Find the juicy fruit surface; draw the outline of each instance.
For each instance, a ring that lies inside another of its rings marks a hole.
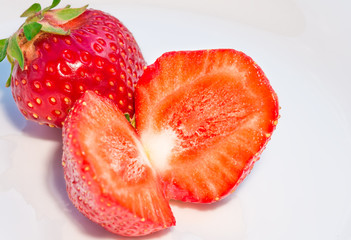
[[[63,163],[68,195],[75,206],[85,215],[93,221],[100,224],[110,231],[121,235],[136,236],[148,234],[174,225],[175,221],[160,183],[155,172],[150,165],[145,154],[135,131],[114,103],[88,90],[74,107],[65,122],[63,129],[63,140],[64,146]]]
[[[103,12],[95,10],[86,10],[83,14],[60,27],[71,30],[70,35],[65,36],[43,33],[32,41],[21,46],[24,51],[25,66],[23,71],[16,63],[13,71],[11,85],[12,93],[18,107],[26,118],[32,120],[52,126],[60,127],[73,103],[87,90],[92,90],[113,100],[124,113],[129,113],[132,117],[134,113],[134,86],[142,73],[145,63],[137,43],[127,28],[117,19]]]
[[[75,206],[87,217],[112,232],[127,236],[140,236],[173,226],[176,223],[167,200],[172,199],[202,203],[210,203],[222,199],[234,190],[248,174],[269,140],[279,118],[277,97],[264,73],[251,58],[236,50],[223,49],[166,53],[153,64],[146,68],[136,87],[135,98],[136,129],[134,129],[113,101],[88,90],[75,104],[65,121],[63,129],[63,163],[68,195]]]
[[[169,198],[193,202],[211,202],[216,201],[224,197],[234,190],[250,171],[254,163],[270,138],[278,119],[278,100],[265,75],[252,59],[240,52],[225,49],[221,50],[179,52],[166,53],[153,64],[146,69],[136,88],[136,123],[139,134],[152,163],[162,178]],[[163,145],[155,146],[162,141]]]

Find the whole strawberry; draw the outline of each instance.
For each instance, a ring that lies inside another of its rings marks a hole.
[[[61,0],[54,0],[51,6],[43,9],[37,2],[20,16],[27,17],[25,23],[10,38],[0,40],[0,61],[7,57],[12,66],[11,75],[6,85],[11,87],[14,99],[19,109],[26,118],[53,127],[61,127],[73,103],[87,90],[92,90],[101,95],[112,99],[118,106],[121,111],[132,118],[134,114],[134,86],[143,72],[145,63],[139,47],[130,31],[116,18],[104,12],[87,8],[87,6],[80,8],[73,8],[68,7],[53,10]]]

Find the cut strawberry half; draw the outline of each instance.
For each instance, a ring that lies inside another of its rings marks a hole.
[[[278,102],[277,97],[264,73],[252,59],[243,53],[233,50],[225,49],[221,50],[210,50],[175,52],[170,52],[163,55],[153,64],[146,68],[136,88],[136,125],[146,152],[165,185],[167,197],[184,201],[209,203],[221,199],[233,191],[249,172],[270,138],[278,119]]]
[[[135,131],[115,104],[91,91],[87,91],[83,96],[74,106],[65,122],[63,130],[63,142],[64,148],[63,163],[68,195],[75,206],[86,216],[93,221],[98,223],[112,232],[127,236],[136,236],[148,234],[174,225],[175,221],[162,187],[154,170],[150,165]]]

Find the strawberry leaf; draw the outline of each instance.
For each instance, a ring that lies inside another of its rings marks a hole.
[[[0,42],[0,62],[3,61],[4,57],[5,58],[7,54],[7,49],[9,40],[7,39],[1,39]]]
[[[11,36],[9,40],[8,47],[8,53],[12,59],[16,59],[18,63],[22,70],[23,70],[24,66],[24,57],[22,51],[19,46],[17,38],[18,38],[16,33],[15,35]]]
[[[52,4],[48,7],[47,6],[44,10],[43,8],[43,12],[45,12],[51,9],[56,7],[60,2],[62,0],[53,0]]]
[[[128,121],[129,123],[131,121],[130,114],[129,113],[125,113],[124,115]]]
[[[11,85],[11,81],[12,75],[14,65],[15,64],[11,63],[11,70],[10,75],[7,81],[5,86],[8,87]]]
[[[36,22],[32,22],[23,26],[23,29],[25,36],[26,37],[28,41],[32,40],[40,31],[42,27],[42,24]]]
[[[58,21],[62,22],[66,22],[71,20],[77,17],[83,13],[86,9],[89,6],[87,5],[81,8],[64,8],[59,10],[55,12],[55,16]]]
[[[124,113],[124,115],[128,122],[135,128],[136,127],[135,116],[132,118],[131,118],[129,113]]]
[[[41,9],[41,5],[39,3],[35,3],[31,5],[26,11],[22,13],[20,17],[26,17],[31,16],[40,11]]]
[[[47,23],[44,23],[43,21],[41,30],[45,32],[50,33],[61,35],[67,35],[71,32],[69,30],[65,30],[59,27],[55,27]]]

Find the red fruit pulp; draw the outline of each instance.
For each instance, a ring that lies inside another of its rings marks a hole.
[[[232,192],[249,171],[270,138],[278,119],[278,100],[265,75],[252,59],[241,52],[223,49],[219,50],[179,52],[172,52],[164,54],[152,65],[147,67],[137,86],[136,93],[136,123],[137,129],[141,136],[142,143],[149,155],[153,165],[157,168],[166,187],[169,198],[194,202],[211,202],[219,200]]]
[[[127,236],[139,236],[173,226],[175,221],[168,203],[169,199],[200,203],[210,203],[224,198],[235,189],[248,174],[269,140],[277,124],[279,106],[277,97],[264,74],[251,58],[240,52],[228,49],[216,50],[176,52],[166,53],[146,69],[136,88],[136,130],[129,124],[120,110],[108,99],[89,91],[76,103],[65,122],[63,130],[64,146],[63,162],[68,193],[75,206],[90,219],[102,225],[110,231]]]
[[[120,110],[109,100],[98,95],[88,90],[75,105],[65,122],[63,129],[64,156],[63,163],[68,195],[75,206],[86,216],[93,221],[100,224],[108,230],[121,235],[136,236],[148,234],[174,225],[175,221],[155,171],[150,165],[141,145],[138,137],[134,130]]]

